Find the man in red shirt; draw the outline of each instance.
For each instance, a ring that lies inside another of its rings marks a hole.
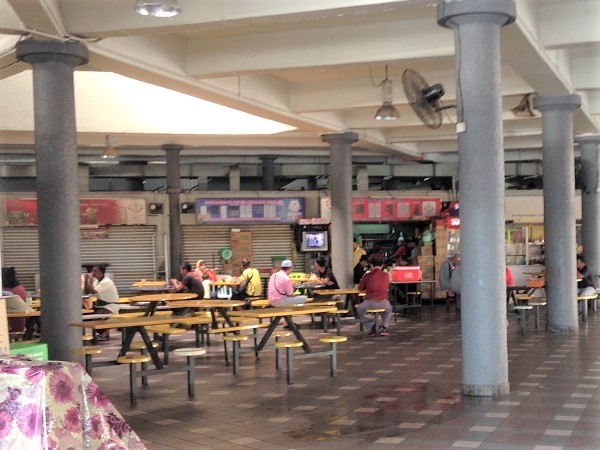
[[[370,309],[386,309],[382,316],[382,324],[379,330],[379,336],[389,336],[388,327],[392,312],[392,308],[388,298],[388,294],[390,282],[389,274],[382,270],[383,264],[383,260],[379,258],[373,258],[371,262],[372,266],[372,270],[366,273],[362,278],[359,284],[358,289],[365,292],[365,299],[357,308],[358,318],[362,319],[366,318],[366,311]],[[375,325],[372,321],[367,324],[370,328],[370,335],[376,335]]]

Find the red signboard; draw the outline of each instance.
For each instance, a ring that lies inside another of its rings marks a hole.
[[[106,225],[135,224],[146,224],[146,204],[144,199],[80,199],[79,206],[81,225],[99,226]],[[6,215],[6,225],[11,226],[34,226],[38,224],[37,205],[37,199],[19,199],[7,198],[5,203]]]
[[[391,221],[414,220],[428,220],[440,214],[441,203],[440,199],[428,198],[375,198],[359,197],[352,200],[352,217],[354,222],[369,221]]]

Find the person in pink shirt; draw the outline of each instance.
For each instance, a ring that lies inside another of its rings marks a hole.
[[[281,264],[281,270],[272,274],[269,280],[268,289],[268,297],[270,305],[275,307],[306,303],[307,299],[307,295],[294,295],[294,282],[289,277],[293,265],[291,260],[283,260]]]
[[[389,336],[388,327],[392,312],[392,307],[389,301],[388,296],[390,281],[389,274],[383,271],[383,260],[379,258],[373,258],[371,262],[372,266],[372,270],[366,273],[362,278],[359,284],[358,289],[365,292],[365,299],[357,308],[357,314],[359,319],[366,319],[366,310],[373,309],[386,309],[382,316],[382,323],[379,330],[379,336]],[[370,328],[370,336],[377,335],[374,322],[369,322],[365,325]]]

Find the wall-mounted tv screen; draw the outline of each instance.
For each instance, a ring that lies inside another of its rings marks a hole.
[[[328,251],[328,235],[327,231],[302,231],[302,240],[301,251]]]

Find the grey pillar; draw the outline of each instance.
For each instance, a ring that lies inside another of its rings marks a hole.
[[[229,171],[229,190],[232,191],[240,191],[241,187],[240,168],[239,166],[230,166]]]
[[[576,271],[575,201],[573,123],[573,111],[580,106],[580,98],[576,95],[560,95],[558,96],[539,96],[534,99],[534,107],[543,113],[542,124],[544,191],[544,226],[545,248],[545,288],[547,300],[548,330],[552,332],[576,332],[578,328],[575,275]]]
[[[457,59],[457,103],[458,121],[464,123],[465,131],[458,134],[461,224],[462,376],[462,391],[464,395],[487,396],[507,394],[509,390],[506,334],[504,210],[504,174],[500,58],[500,28],[514,21],[516,16],[515,3],[511,0],[482,1],[478,0],[465,0],[454,3],[439,2],[438,7],[438,24],[455,29],[455,44]]]
[[[82,345],[80,329],[69,326],[69,322],[81,321],[81,296],[80,275],[82,271],[80,253],[80,232],[79,189],[73,74],[74,67],[88,63],[88,49],[81,43],[25,40],[17,43],[16,48],[17,59],[31,64],[33,69],[35,132],[40,268],[40,284],[43,299],[41,309],[45,324],[42,338],[48,345],[49,358],[53,360],[79,361],[71,352]]]
[[[275,182],[275,166],[274,162],[276,157],[270,156],[261,156],[262,168],[262,189],[265,191],[270,191],[274,190]]]
[[[362,192],[367,192],[369,189],[369,179],[368,170],[367,166],[360,166],[357,170],[357,177],[356,175],[357,183],[357,191]]]
[[[329,185],[331,196],[331,225],[330,229],[331,239],[331,256],[334,273],[341,288],[348,288],[353,286],[353,258],[352,185],[352,156],[351,145],[358,140],[358,135],[353,132],[343,132],[345,133],[328,134],[322,135],[322,140],[330,144]]]
[[[582,237],[583,251],[586,263],[592,272],[596,286],[600,286],[600,170],[600,134],[589,134],[576,137],[576,142],[580,145],[581,156],[582,206]]]
[[[170,144],[166,144],[161,147],[166,152],[167,172],[167,186],[166,191],[168,196],[169,206],[169,262],[170,274],[166,274],[168,278],[179,278],[179,268],[182,262],[182,239],[180,201],[181,186],[180,175],[180,153],[183,149],[183,145]]]

